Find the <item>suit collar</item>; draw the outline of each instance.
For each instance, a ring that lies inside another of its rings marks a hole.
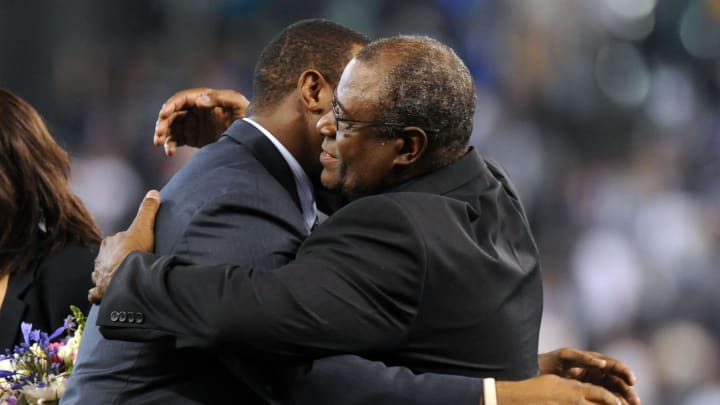
[[[251,151],[253,155],[266,169],[290,194],[297,207],[302,211],[302,206],[299,198],[294,176],[288,164],[281,154],[268,138],[263,135],[259,130],[250,124],[242,120],[236,120],[226,131],[223,135],[228,137],[246,146]]]
[[[398,191],[420,192],[444,195],[459,188],[465,184],[477,178],[481,173],[487,173],[488,168],[482,157],[474,148],[470,148],[470,150],[462,157],[448,165],[416,178],[401,187]]]

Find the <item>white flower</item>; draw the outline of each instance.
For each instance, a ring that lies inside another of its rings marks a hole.
[[[66,381],[65,377],[60,377],[54,379],[48,383],[48,385],[44,387],[39,387],[31,385],[26,386],[20,389],[28,403],[42,403],[45,401],[55,401],[59,399],[65,391]]]
[[[5,359],[0,361],[0,370],[5,371],[13,371],[14,369],[13,364],[11,359]]]

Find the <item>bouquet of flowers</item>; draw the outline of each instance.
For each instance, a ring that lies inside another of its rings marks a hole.
[[[71,306],[72,315],[66,317],[65,324],[49,335],[41,330],[33,330],[31,324],[23,322],[21,328],[24,340],[21,344],[12,349],[7,349],[5,354],[0,356],[0,405],[17,405],[52,404],[58,402],[65,389],[66,381],[72,371],[80,342],[85,321],[85,316],[79,308]]]

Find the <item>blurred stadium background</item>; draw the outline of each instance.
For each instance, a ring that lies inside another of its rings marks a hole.
[[[629,362],[638,376],[638,389],[645,404],[720,405],[720,4],[720,0],[431,0],[419,1],[163,0],[102,2],[87,0],[0,1],[0,6],[0,84],[27,99],[45,116],[54,135],[73,157],[73,185],[108,234],[125,228],[146,188],[160,187],[193,151],[168,159],[150,141],[160,104],[178,89],[197,86],[233,88],[249,94],[253,64],[262,47],[283,27],[301,18],[324,17],[346,24],[375,38],[401,33],[427,34],[453,46],[474,73],[479,98],[472,144],[508,168],[528,209],[542,255],[546,288],[541,350],[570,345],[607,352]]]

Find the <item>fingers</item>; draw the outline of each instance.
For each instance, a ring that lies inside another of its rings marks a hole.
[[[88,301],[91,303],[95,304],[99,304],[102,296],[103,295],[99,292],[97,287],[92,287],[88,292]]]
[[[156,190],[149,190],[139,207],[137,215],[127,231],[119,232],[103,239],[97,256],[95,260],[95,267],[91,277],[95,286],[88,291],[88,300],[93,303],[100,302],[108,287],[117,269],[131,251],[151,251],[154,243],[154,224],[156,215],[160,205],[160,193]]]
[[[154,142],[156,146],[160,146],[164,141],[164,137],[169,135],[171,126],[178,116],[178,115],[182,116],[182,113],[193,106],[188,105],[188,99],[186,95],[180,95],[176,94],[164,103],[158,115],[155,127],[155,133]]]
[[[624,380],[628,385],[635,385],[636,379],[629,367],[622,362],[616,359],[597,352],[585,351],[573,348],[564,348],[559,350],[559,355],[562,361],[572,367],[590,367],[599,369],[608,374],[613,374],[618,376]]]
[[[103,239],[101,243],[99,252],[94,261],[94,270],[91,274],[91,279],[94,285],[95,286],[88,291],[88,300],[92,303],[99,303],[103,296],[109,282],[108,268],[103,253],[107,248],[108,242],[115,238],[117,234],[110,236]]]
[[[232,114],[234,119],[241,118],[243,117],[250,102],[242,94],[233,90],[224,89],[222,90],[210,90],[198,97],[195,102],[198,107],[208,108],[221,107],[226,111]]]
[[[185,142],[184,137],[185,133],[184,122],[188,111],[179,111],[171,114],[164,118],[160,118],[156,121],[153,141],[155,146],[163,145],[166,155],[170,156],[174,153],[178,143],[182,146]],[[172,145],[171,149],[168,149],[168,145]]]
[[[177,143],[167,138],[163,144],[164,152],[166,156],[173,156],[175,153],[177,149]]]
[[[212,90],[208,88],[191,88],[176,93],[167,100],[163,105],[158,115],[158,119],[166,119],[173,114],[183,110],[199,107],[196,103],[196,99]]]
[[[584,383],[578,383],[579,387],[582,392],[582,397],[591,404],[616,405],[622,405],[622,401],[617,397],[607,390],[601,387],[590,384]]]
[[[164,145],[167,139],[171,137],[171,128],[176,119],[181,116],[189,110],[195,108],[204,108],[196,104],[197,99],[212,90],[208,88],[194,88],[181,91],[170,97],[162,106],[159,112],[155,127],[154,139],[153,139],[155,146]],[[169,154],[166,150],[166,154],[170,155],[174,153],[174,149]],[[183,144],[181,139],[179,144]],[[179,140],[175,139],[176,143]]]
[[[93,303],[99,303],[104,295],[117,269],[130,252],[138,250],[147,252],[151,251],[154,243],[154,221],[160,205],[160,193],[156,190],[149,190],[139,207],[137,215],[127,231],[119,232],[103,239],[97,256],[95,260],[95,268],[91,276],[94,286],[88,292],[88,300]]]
[[[94,260],[94,269],[91,275],[91,279],[94,285],[88,292],[88,301],[92,303],[99,303],[101,298],[103,294],[97,286],[100,284],[100,273],[96,270],[100,267],[99,253]],[[100,249],[102,250],[106,244],[106,238],[101,241]]]
[[[102,271],[94,271],[92,274],[92,280],[95,286],[89,290],[88,295],[88,300],[92,303],[99,303],[104,295],[106,289],[109,282],[110,273]]]
[[[607,366],[607,361],[603,358],[604,356],[598,353],[571,348],[563,348],[558,351],[560,359],[564,362],[569,363],[574,366],[583,367],[590,367],[603,368]]]
[[[605,377],[610,382],[603,385],[617,395],[623,400],[623,404],[634,405],[640,405],[640,398],[631,386],[627,384],[625,380],[616,375],[610,374]]]
[[[166,156],[174,155],[178,146],[188,145],[194,147],[201,147],[217,140],[224,131],[231,125],[234,120],[244,117],[250,102],[241,94],[233,90],[217,90],[206,88],[195,88],[181,91],[175,94],[164,103],[160,111],[155,125],[153,141],[156,146],[163,146]]]
[[[195,108],[206,109],[217,107],[221,107],[227,110],[241,110],[244,112],[250,102],[241,93],[228,89],[223,89],[219,90],[207,88],[194,88],[181,91],[175,94],[164,103],[158,115],[159,120],[167,119],[172,115],[178,112]]]
[[[155,217],[160,206],[160,193],[156,190],[149,190],[146,194],[139,208],[136,216],[129,228],[128,231],[129,232],[139,229],[154,230]]]
[[[636,378],[630,368],[622,362],[616,359],[612,358],[608,356],[603,356],[606,360],[607,364],[604,368],[605,372],[614,374],[622,378],[627,384],[632,385],[636,384]]]
[[[95,304],[100,303],[100,301],[103,295],[103,291],[102,293],[97,285],[93,287],[88,291],[88,301],[91,303]],[[96,283],[96,278],[93,272],[93,283]]]
[[[567,370],[566,376],[575,378],[601,386],[617,394],[622,400],[622,404],[639,405],[641,400],[632,387],[636,383],[636,378],[628,366],[618,360],[600,353],[580,350],[571,348],[564,348],[559,351],[559,355]]]

